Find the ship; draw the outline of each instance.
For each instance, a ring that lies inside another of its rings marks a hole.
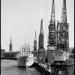
[[[32,53],[31,52],[27,59],[26,64],[26,66],[27,68],[32,66],[35,62],[35,59]]]
[[[22,46],[22,50],[20,50],[19,54],[17,56],[17,66],[20,68],[26,68],[26,62],[28,57],[30,53],[28,46],[24,48]]]

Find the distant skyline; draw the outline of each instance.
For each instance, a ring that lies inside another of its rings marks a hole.
[[[6,49],[4,50],[9,51],[10,36],[12,38],[13,50],[14,51],[20,50],[20,46],[21,48],[23,44],[24,46],[24,43],[29,43],[32,51],[33,49],[34,43],[35,31],[36,29],[37,42],[37,46],[38,44],[40,29],[41,19],[43,19],[43,23],[44,37],[44,45],[47,50],[48,34],[49,31],[48,28],[50,22],[51,16],[52,2],[53,0],[7,0],[1,0],[1,45],[2,49]],[[67,4],[66,6],[67,8],[67,18],[69,25],[69,47],[74,47],[74,0],[66,0]],[[55,1],[55,14],[56,24],[57,26],[57,21],[61,21],[61,16],[62,8],[63,0],[55,0],[53,1]]]

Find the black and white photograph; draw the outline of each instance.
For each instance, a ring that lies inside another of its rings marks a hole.
[[[1,0],[1,75],[74,75],[74,0]]]

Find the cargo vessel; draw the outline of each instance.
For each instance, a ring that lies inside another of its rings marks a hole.
[[[22,47],[22,49],[19,53],[17,57],[17,63],[18,67],[22,68],[20,67],[26,68],[26,62],[28,57],[30,53],[29,49],[27,47],[23,49]]]

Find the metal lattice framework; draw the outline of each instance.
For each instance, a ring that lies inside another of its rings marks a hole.
[[[52,5],[51,18],[49,27],[49,31],[48,42],[48,47],[49,47],[52,46],[50,47],[56,46],[56,33],[55,20],[55,9],[54,0],[53,0]]]
[[[61,23],[58,22],[57,25],[57,45],[58,49],[64,49],[62,50],[67,51],[69,48],[69,24],[67,22],[67,17],[66,4],[66,0],[63,0],[62,14],[61,17]]]

